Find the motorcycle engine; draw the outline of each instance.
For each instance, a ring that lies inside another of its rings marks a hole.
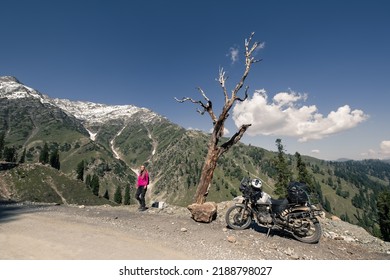
[[[259,206],[259,205],[257,206],[259,211],[258,210],[257,217],[258,221],[263,224],[271,224],[273,221],[271,216],[269,212],[269,206]]]

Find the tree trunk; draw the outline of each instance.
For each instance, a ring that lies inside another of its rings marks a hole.
[[[212,140],[209,146],[208,153],[206,157],[205,162],[203,166],[200,179],[195,196],[195,203],[202,204],[206,201],[206,196],[207,198],[209,188],[212,180],[214,171],[216,167],[218,158],[219,156],[219,149],[216,144]]]
[[[228,150],[235,144],[239,141],[247,129],[251,124],[245,124],[240,127],[239,131],[234,134],[229,140],[220,146],[218,146],[219,139],[220,135],[220,131],[224,127],[217,124],[214,128],[214,130],[210,140],[208,151],[202,170],[200,181],[198,185],[195,197],[195,203],[202,204],[205,202],[208,194],[209,188],[211,184],[215,168],[216,168],[218,159],[222,154]]]

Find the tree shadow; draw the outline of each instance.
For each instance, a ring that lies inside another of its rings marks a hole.
[[[265,227],[261,226],[254,222],[253,221],[250,227],[250,228],[257,232],[261,233],[268,237],[278,236],[284,238],[291,239],[295,240],[295,238],[288,232],[281,229],[270,229],[267,227]]]
[[[16,219],[21,214],[33,212],[40,211],[44,208],[41,207],[46,207],[49,205],[36,204],[30,203],[26,203],[9,200],[1,200],[0,198],[0,223],[10,222]]]
[[[293,240],[297,241],[293,236],[292,234],[284,230],[275,228],[274,229],[270,229],[267,227],[261,226],[256,223],[257,222],[252,221],[251,226],[250,224],[249,229],[251,229],[261,234],[264,234],[264,237],[271,238],[274,236],[277,236],[291,240]],[[227,228],[230,228],[228,225]]]

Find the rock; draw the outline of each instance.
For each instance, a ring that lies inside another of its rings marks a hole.
[[[339,235],[337,233],[330,231],[328,232],[327,233],[331,239],[335,239],[339,237]]]
[[[187,207],[187,208],[191,213],[192,217],[195,221],[200,222],[209,223],[216,218],[217,212],[217,207],[216,203],[212,202],[207,202],[203,204],[192,204]]]
[[[351,242],[355,242],[356,241],[355,238],[348,236],[342,236],[345,241],[350,243]]]
[[[335,221],[339,221],[342,220],[338,217],[333,215],[331,218],[331,220]]]
[[[233,236],[228,236],[227,239],[228,242],[232,243],[236,243],[237,241],[235,237]]]
[[[183,229],[182,227],[180,231],[183,232],[187,232],[187,229],[183,227]]]
[[[291,256],[294,252],[294,250],[289,247],[288,249],[287,247],[287,251],[286,249],[284,253],[289,256]]]

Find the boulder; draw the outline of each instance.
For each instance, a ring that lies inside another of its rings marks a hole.
[[[332,221],[339,221],[342,220],[338,217],[333,215],[331,218]]]
[[[201,204],[197,204],[195,203],[188,206],[187,208],[191,213],[192,217],[195,221],[200,222],[209,223],[215,219],[217,215],[217,204],[214,202],[208,202]]]

